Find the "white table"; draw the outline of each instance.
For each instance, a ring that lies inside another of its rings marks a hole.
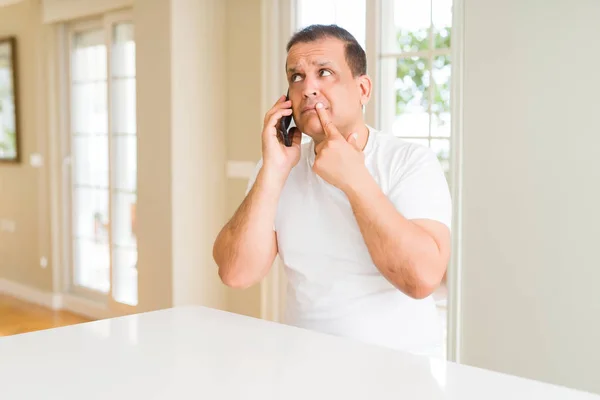
[[[492,399],[555,399],[596,400],[600,397],[538,382],[418,356],[229,313],[200,307],[184,307],[0,338],[0,399],[59,399],[63,400],[96,399],[259,399],[263,400],[322,399],[452,399],[469,400]]]

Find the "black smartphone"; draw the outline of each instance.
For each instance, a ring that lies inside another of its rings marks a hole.
[[[292,121],[292,115],[287,116],[283,116],[279,122],[278,131],[281,137],[283,142],[286,147],[292,147],[292,136],[289,131],[290,126]],[[290,100],[289,99],[289,89],[286,95],[286,101]]]

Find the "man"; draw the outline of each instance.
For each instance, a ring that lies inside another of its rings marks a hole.
[[[289,85],[289,102],[282,96],[265,116],[262,137],[262,158],[258,164],[255,177],[249,183],[247,195],[235,214],[218,235],[214,245],[214,256],[222,281],[231,287],[244,288],[259,282],[268,272],[277,254],[282,258],[289,279],[286,322],[296,326],[422,354],[438,354],[442,345],[442,331],[431,295],[443,278],[449,258],[450,240],[451,202],[447,183],[437,158],[430,149],[372,129],[363,121],[363,107],[372,96],[372,81],[366,73],[366,54],[352,35],[340,27],[313,25],[293,35],[287,46],[286,72]],[[292,114],[297,128],[292,128],[293,146],[285,147],[277,133],[277,124],[282,117]],[[301,144],[301,131],[313,140]]]

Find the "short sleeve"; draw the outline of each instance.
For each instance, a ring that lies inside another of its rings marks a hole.
[[[451,229],[452,215],[452,206],[451,197],[447,181],[442,167],[434,152],[429,148],[422,146],[416,146],[408,158],[404,159],[405,165],[399,166],[391,173],[388,197],[400,213],[407,219],[428,219],[441,222]]]

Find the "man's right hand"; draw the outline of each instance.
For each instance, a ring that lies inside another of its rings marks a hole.
[[[232,287],[246,288],[260,281],[268,272],[273,264],[278,251],[277,238],[273,228],[276,216],[280,194],[292,168],[297,164],[300,158],[301,133],[297,128],[293,128],[293,145],[287,148],[278,138],[277,125],[281,118],[292,113],[290,101],[286,101],[283,95],[265,116],[262,137],[263,164],[250,191],[231,219],[223,228],[218,235],[213,246],[213,257],[219,268],[219,275],[225,284]]]
[[[265,114],[262,136],[263,167],[268,173],[271,176],[285,180],[293,167],[297,164],[300,158],[301,131],[295,127],[291,128],[290,133],[293,139],[291,147],[285,147],[278,132],[277,127],[281,118],[292,114],[291,104],[290,100],[286,101],[285,96],[281,96],[271,109]]]

